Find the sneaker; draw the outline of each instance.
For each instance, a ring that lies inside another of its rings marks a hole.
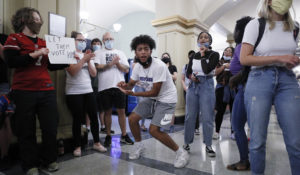
[[[240,161],[238,162],[227,166],[227,169],[237,171],[245,171],[250,170],[250,164],[249,160],[243,160],[245,161]]]
[[[100,132],[106,134],[107,132],[106,128],[102,128],[101,127]],[[114,134],[116,132],[113,130],[111,130],[111,134]]]
[[[107,150],[105,147],[100,144],[98,145],[94,144],[93,147],[94,150],[101,152],[106,152]]]
[[[73,151],[73,155],[76,157],[80,157],[81,155],[81,149],[76,149]]]
[[[112,136],[108,135],[105,137],[104,146],[106,147],[110,147],[112,138],[110,137]]]
[[[58,170],[59,168],[58,163],[56,162],[52,162],[54,163],[50,163],[46,168],[47,171],[50,172],[54,172]]]
[[[30,169],[26,172],[26,175],[39,175],[39,173],[38,168],[35,167]]]
[[[200,130],[198,129],[195,130],[195,135],[200,135]]]
[[[190,147],[189,144],[185,144],[184,146],[183,144],[183,149],[184,149],[189,152],[190,151]]]
[[[215,157],[216,155],[216,154],[212,148],[211,146],[206,146],[206,153],[207,153],[209,157]]]
[[[145,132],[147,131],[147,128],[143,125],[142,127],[141,125],[141,129],[144,133]]]
[[[100,133],[106,133],[106,128],[101,128],[100,131]]]
[[[134,143],[130,138],[127,133],[125,136],[121,136],[120,142],[123,143],[127,144],[128,145],[133,145]]]
[[[216,140],[220,139],[219,138],[219,133],[215,132],[213,135],[213,139]]]
[[[233,140],[235,140],[235,134],[233,133],[232,132],[230,138]]]
[[[177,168],[181,168],[185,167],[188,162],[189,158],[189,155],[187,151],[182,148],[178,148],[180,149],[176,152],[176,157],[174,163],[174,167]]]
[[[138,143],[140,144],[136,144],[135,147],[134,145],[129,155],[129,159],[134,160],[139,158],[144,151],[145,149],[143,144],[142,143]]]

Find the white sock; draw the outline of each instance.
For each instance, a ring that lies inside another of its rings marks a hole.
[[[134,144],[138,147],[142,147],[143,145],[142,141],[137,142],[137,140]]]
[[[179,153],[182,152],[182,147],[179,147],[177,151],[176,152],[177,155]]]

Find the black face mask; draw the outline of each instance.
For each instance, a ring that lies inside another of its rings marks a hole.
[[[144,68],[151,64],[152,60],[152,57],[148,57],[146,62],[141,62],[140,59],[137,58],[137,62],[141,64]]]
[[[39,34],[42,24],[43,23],[30,22],[27,26],[33,34]]]
[[[164,57],[161,59],[165,64],[170,63],[171,59],[170,61],[170,58],[166,57]]]

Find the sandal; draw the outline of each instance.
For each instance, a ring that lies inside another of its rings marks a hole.
[[[245,161],[241,161],[227,166],[227,169],[237,171],[243,171],[250,170],[250,164],[249,160]]]

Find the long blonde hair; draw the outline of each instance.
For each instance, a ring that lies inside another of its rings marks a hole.
[[[258,16],[266,19],[270,26],[269,28],[270,30],[274,29],[275,25],[275,23],[276,22],[272,21],[272,17],[271,8],[268,4],[268,1],[270,0],[260,0],[260,2],[258,6]],[[290,13],[291,12],[286,12],[288,13],[284,14],[284,23],[283,30],[286,31],[292,31],[294,28],[295,27],[294,22]],[[294,12],[295,14],[295,9]]]

